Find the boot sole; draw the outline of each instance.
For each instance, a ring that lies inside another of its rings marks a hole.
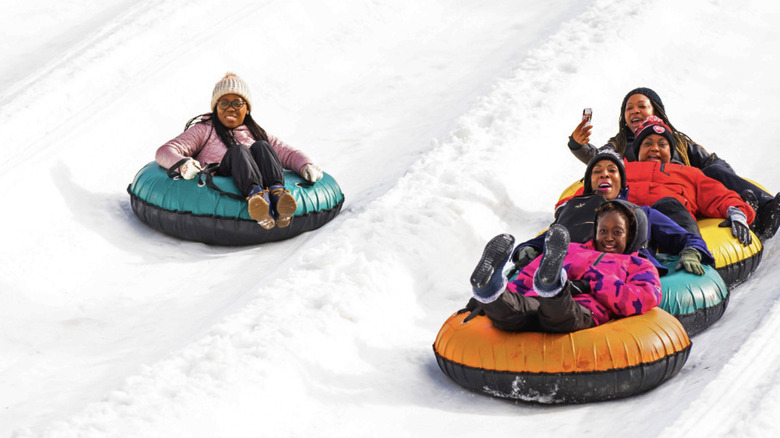
[[[538,279],[540,284],[545,287],[550,286],[558,282],[564,259],[567,253],[570,241],[569,233],[562,225],[553,224],[548,231],[545,240],[543,255],[537,273]]]
[[[275,227],[275,222],[273,218],[270,214],[270,208],[267,202],[261,196],[253,196],[248,202],[248,212],[251,218],[258,222],[259,225],[265,229],[271,229]]]
[[[293,215],[297,209],[297,204],[293,196],[288,191],[285,194],[281,196],[276,205],[277,217],[276,223],[277,227],[282,228],[289,226]]]
[[[496,269],[500,269],[508,259],[514,247],[514,237],[508,234],[502,234],[495,237],[488,242],[478,263],[470,279],[471,285],[477,289],[484,289],[488,284]]]

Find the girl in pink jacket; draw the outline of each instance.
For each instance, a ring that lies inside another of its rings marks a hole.
[[[501,270],[513,251],[514,238],[507,234],[498,235],[488,243],[471,279],[475,299],[497,328],[512,331],[572,332],[597,326],[615,318],[644,314],[661,302],[661,284],[657,270],[651,262],[638,256],[638,252],[646,243],[647,221],[643,211],[627,201],[615,200],[601,205],[596,214],[594,239],[584,244],[570,243],[567,229],[557,224],[552,224],[546,236],[543,254],[521,270],[516,279],[507,284]]]
[[[249,215],[265,229],[288,226],[297,207],[294,197],[285,189],[283,169],[291,169],[312,183],[322,178],[323,172],[304,154],[265,132],[251,117],[251,95],[247,84],[235,74],[227,73],[215,86],[212,94],[211,105],[212,112],[198,116],[189,121],[184,132],[159,148],[156,153],[156,162],[166,169],[177,168],[184,179],[192,179],[208,164],[218,164],[217,175],[232,177],[237,187],[247,198]]]

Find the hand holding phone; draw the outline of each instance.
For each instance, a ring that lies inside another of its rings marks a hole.
[[[578,144],[583,145],[590,141],[591,122],[592,114],[592,108],[584,108],[582,115],[582,121],[578,124],[576,128],[573,132],[571,136],[572,140]]]
[[[591,108],[585,108],[583,111],[582,116],[582,120],[586,122],[586,123],[582,126],[587,127],[591,126],[592,110]]]

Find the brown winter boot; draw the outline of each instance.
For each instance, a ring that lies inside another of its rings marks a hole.
[[[270,213],[270,201],[269,192],[264,190],[260,187],[256,186],[247,198],[248,202],[248,212],[251,217],[258,222],[259,225],[265,229],[272,229],[276,224]]]
[[[297,204],[294,198],[288,190],[285,190],[283,186],[279,185],[270,186],[270,194],[271,204],[277,214],[276,217],[276,226],[280,228],[286,228],[291,222],[292,216],[297,209]]]

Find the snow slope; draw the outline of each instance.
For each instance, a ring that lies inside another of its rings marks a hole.
[[[442,322],[469,299],[468,276],[487,239],[502,231],[529,238],[551,220],[553,200],[585,169],[564,147],[583,107],[593,107],[596,144],[614,134],[621,98],[635,86],[649,86],[661,94],[673,124],[773,191],[780,189],[774,140],[780,132],[773,97],[780,95],[777,80],[780,6],[770,1],[616,1],[344,1],[326,6],[314,1],[175,1],[86,1],[11,5],[0,24],[0,52],[7,61],[0,71],[0,129],[7,170],[0,176],[0,195],[4,201],[0,293],[0,436],[470,436],[474,433],[601,436],[772,436],[780,429],[770,416],[780,404],[775,334],[780,324],[775,274],[780,263],[774,239],[765,246],[764,260],[751,281],[735,289],[723,320],[696,337],[689,362],[678,376],[652,392],[628,399],[591,405],[550,407],[516,404],[466,392],[440,373],[430,347]],[[125,187],[160,144],[179,133],[188,117],[206,111],[212,85],[228,69],[244,77],[253,88],[255,116],[268,131],[313,155],[340,183],[348,198],[343,213],[323,229],[283,242],[249,248],[220,248],[168,238],[145,227],[131,212]]]

